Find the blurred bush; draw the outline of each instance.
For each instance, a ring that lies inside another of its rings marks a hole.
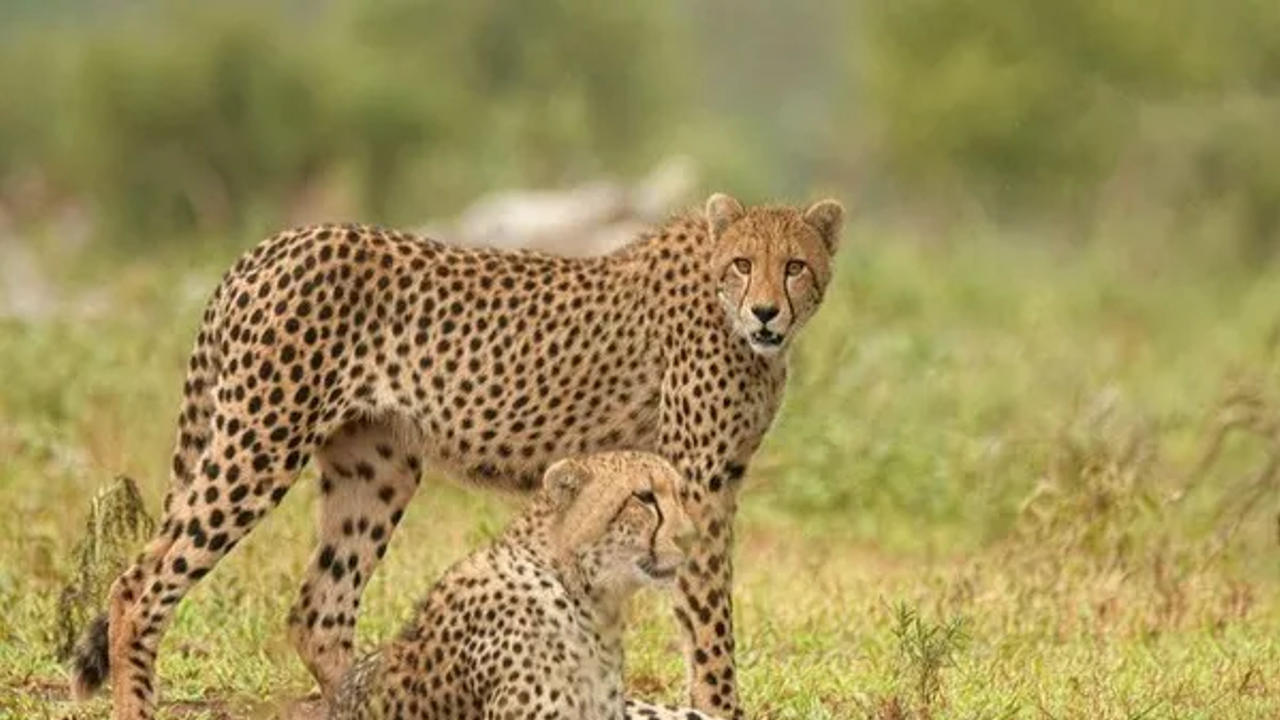
[[[664,44],[668,7],[661,3],[618,6],[575,0],[537,0],[519,3],[382,0],[373,3],[348,0],[311,6],[296,3],[132,4],[126,8],[83,3],[84,18],[64,12],[10,24],[0,48],[0,94],[18,101],[0,103],[0,175],[15,215],[38,215],[68,196],[89,202],[105,236],[128,247],[165,237],[262,230],[298,215],[348,213],[383,222],[418,222],[431,213],[450,210],[495,184],[550,184],[595,173],[633,171],[648,162],[665,113],[680,94],[679,74],[667,71],[675,57]]]
[[[954,220],[1026,221],[1073,236],[1227,247],[1252,261],[1271,253],[1280,228],[1280,4],[1249,0],[1146,2],[1139,0],[868,0],[854,4],[796,0],[783,8],[766,0],[707,0],[608,4],[577,0],[526,1],[358,0],[189,3],[64,0],[34,3],[0,1],[0,210],[36,221],[69,204],[89,209],[99,235],[126,249],[168,238],[226,237],[236,244],[284,222],[351,218],[410,225],[455,211],[490,188],[566,186],[603,175],[631,176],[674,152],[694,157],[710,182],[754,200],[831,192],[856,202],[857,215],[878,212]]]
[[[1205,3],[1183,0],[1154,5],[1140,0],[1063,0],[1051,3],[1027,3],[1014,0],[868,0],[861,15],[863,44],[856,50],[855,73],[863,93],[858,97],[875,163],[901,189],[927,195],[932,201],[977,201],[986,209],[1003,216],[1065,211],[1092,220],[1109,209],[1177,210],[1179,228],[1195,213],[1230,215],[1231,230],[1251,249],[1275,243],[1280,225],[1280,134],[1276,92],[1280,87],[1280,5],[1252,0]]]

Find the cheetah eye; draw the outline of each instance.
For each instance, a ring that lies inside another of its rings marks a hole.
[[[739,273],[746,274],[750,273],[752,266],[750,260],[743,258],[737,258],[733,260],[733,266]]]
[[[633,496],[643,503],[651,505],[656,505],[657,503],[656,497],[652,491],[645,490],[634,493]]]
[[[785,272],[787,276],[792,277],[799,275],[805,270],[806,266],[803,261],[795,260],[787,261],[785,268]]]

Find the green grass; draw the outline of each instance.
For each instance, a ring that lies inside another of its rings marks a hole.
[[[1274,558],[1280,418],[1276,355],[1280,277],[1213,262],[1168,262],[1153,253],[1071,249],[975,236],[926,245],[887,229],[860,228],[848,236],[837,283],[797,351],[786,406],[751,471],[742,499],[736,604],[742,689],[753,718],[1260,718],[1280,715],[1280,578]],[[161,497],[183,364],[203,299],[221,269],[210,263],[171,279],[164,267],[190,267],[174,258],[67,272],[81,283],[99,283],[114,305],[109,315],[75,320],[0,324],[0,492],[6,509],[0,547],[0,717],[62,717],[70,710],[51,651],[57,602],[94,490],[120,472],[137,478],[153,509]],[[312,686],[285,639],[283,622],[310,549],[315,478],[306,475],[279,509],[182,604],[158,669],[169,717],[271,717]],[[366,645],[395,632],[416,598],[448,564],[490,536],[512,509],[508,501],[434,481],[423,487],[368,591],[358,635]],[[677,699],[684,673],[663,599],[645,596],[634,606],[628,673],[636,693],[652,699]],[[81,707],[82,718],[107,717],[105,700]]]

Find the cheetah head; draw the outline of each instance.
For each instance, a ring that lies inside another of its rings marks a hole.
[[[561,460],[551,466],[544,477],[544,492],[550,494],[557,510],[553,535],[560,555],[574,558],[594,587],[617,593],[630,592],[644,585],[661,584],[670,580],[684,560],[695,533],[678,495],[683,478],[669,463],[653,454],[637,452],[608,452]]]
[[[707,200],[705,212],[713,245],[713,273],[718,283],[717,294],[728,315],[733,330],[759,355],[772,356],[786,348],[798,330],[817,310],[829,281],[843,217],[843,207],[835,200],[822,200],[802,211],[793,207],[754,207],[746,209],[734,198],[717,192]]]

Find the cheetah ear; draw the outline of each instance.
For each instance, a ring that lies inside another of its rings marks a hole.
[[[804,221],[817,230],[821,236],[828,252],[834,254],[838,246],[840,231],[843,223],[844,209],[838,201],[831,199],[825,199],[812,204],[803,214]]]
[[[708,198],[705,207],[705,213],[712,238],[717,237],[734,222],[738,220],[745,214],[745,210],[739,201],[724,193],[715,193]]]
[[[583,465],[572,458],[560,460],[549,466],[544,475],[543,486],[557,509],[562,511],[570,507],[578,496],[589,478],[590,474]]]

